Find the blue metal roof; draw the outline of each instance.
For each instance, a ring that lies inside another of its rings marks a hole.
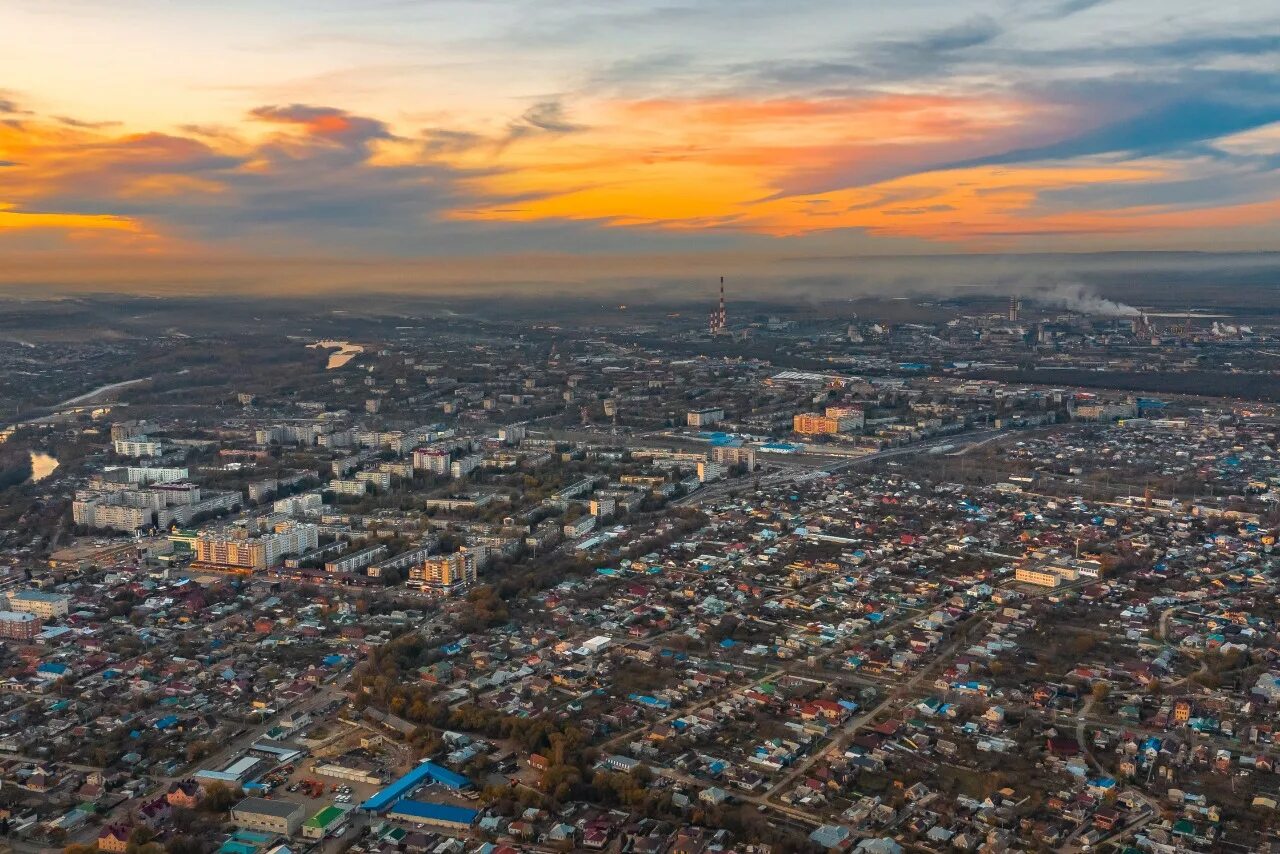
[[[430,762],[423,762],[406,774],[375,794],[361,805],[362,809],[379,812],[388,808],[424,782],[429,779],[454,789],[461,789],[470,786],[469,779],[448,769]]]
[[[478,811],[462,807],[437,803],[412,800],[404,800],[395,806],[394,812],[415,818],[471,825],[478,815]]]

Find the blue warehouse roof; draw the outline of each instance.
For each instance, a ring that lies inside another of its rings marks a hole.
[[[398,815],[404,815],[412,818],[469,825],[473,823],[478,815],[478,811],[462,807],[437,803],[411,800],[403,800],[391,810]]]
[[[375,794],[361,805],[362,809],[376,812],[380,812],[392,806],[415,788],[430,779],[453,789],[461,789],[470,786],[470,780],[464,776],[431,762],[423,762],[406,774]]]

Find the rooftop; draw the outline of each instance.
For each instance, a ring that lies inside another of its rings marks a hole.
[[[424,762],[371,797],[361,805],[362,809],[378,812],[386,809],[393,805],[416,787],[429,779],[434,780],[451,788],[460,789],[470,785],[469,779],[448,769],[430,762]]]
[[[330,805],[325,807],[310,818],[304,823],[306,827],[321,828],[325,828],[344,815],[345,811],[334,805]]]
[[[290,818],[302,809],[302,805],[295,802],[280,800],[272,800],[250,797],[243,800],[233,807],[233,812],[267,815],[279,818]]]
[[[393,812],[414,818],[452,822],[469,825],[474,822],[479,812],[472,809],[444,804],[412,800],[403,800],[395,806]]]

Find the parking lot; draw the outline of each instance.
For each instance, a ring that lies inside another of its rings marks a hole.
[[[315,767],[330,764],[332,760],[322,758],[306,757],[295,764],[293,771],[286,776],[283,786],[275,790],[275,795],[281,798],[307,804],[309,815],[330,803],[351,807],[357,806],[379,790],[381,786],[317,774]],[[315,798],[302,782],[312,780],[324,784],[324,795]]]

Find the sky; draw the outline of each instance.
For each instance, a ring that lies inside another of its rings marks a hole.
[[[786,0],[83,0],[5,0],[0,6],[0,283],[116,288],[425,287],[465,283],[561,284],[728,275],[787,278],[792,272],[857,280],[860,258],[962,254],[997,259],[1032,253],[1280,251],[1280,6],[1272,0],[945,0]]]

